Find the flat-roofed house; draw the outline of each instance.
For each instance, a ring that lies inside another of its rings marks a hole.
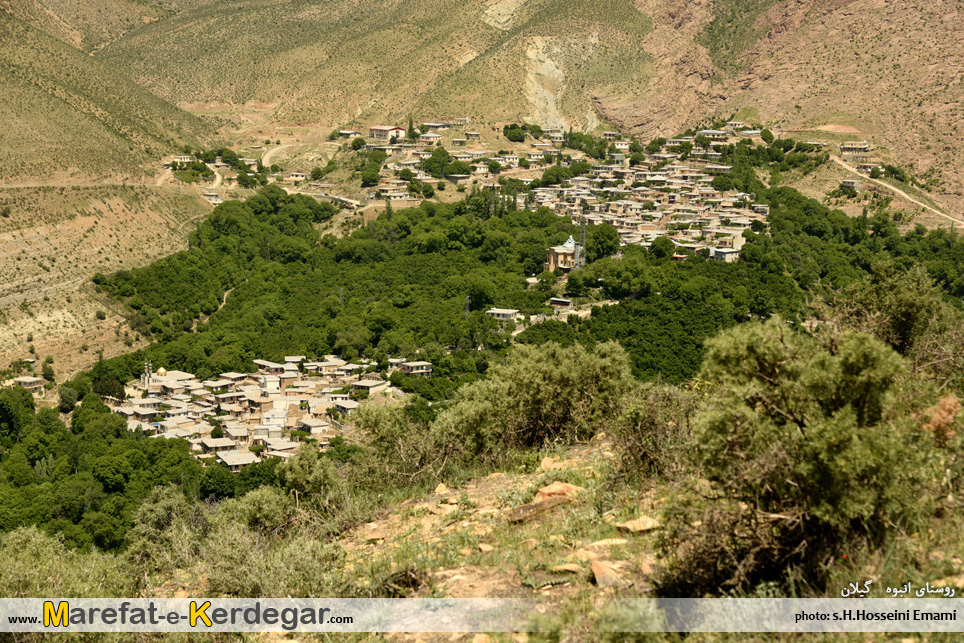
[[[216,438],[212,438],[204,438],[201,442],[202,451],[205,453],[218,453],[224,451],[232,450],[236,449],[236,444],[234,440],[228,437]]]
[[[218,460],[227,466],[233,472],[239,472],[243,467],[260,462],[260,459],[253,453],[249,451],[235,450],[218,452],[217,456]]]
[[[432,374],[432,363],[425,361],[409,361],[400,363],[399,369],[406,374],[422,376],[428,376]]]
[[[226,427],[224,430],[225,435],[234,442],[240,444],[246,444],[248,440],[249,432],[247,428],[242,426],[233,426],[231,427]]]
[[[33,393],[42,393],[44,380],[42,378],[30,376],[22,376],[15,378],[13,380],[16,385]]]
[[[500,321],[508,321],[516,319],[521,312],[517,309],[505,309],[493,307],[484,314]]]
[[[728,262],[736,262],[739,258],[740,250],[732,248],[713,248],[711,251],[711,258],[719,261]]]
[[[729,133],[725,131],[709,129],[704,130],[697,131],[697,136],[703,135],[707,138],[712,141],[726,141],[729,137]]]
[[[213,393],[225,393],[230,389],[232,382],[226,379],[219,379],[217,380],[206,380],[200,383],[204,388]]]
[[[307,431],[314,437],[320,435],[328,435],[330,424],[327,422],[320,419],[309,417],[299,419],[297,427],[298,430]]]
[[[841,143],[840,148],[841,154],[855,154],[868,153],[870,150],[870,144],[866,141],[850,141]]]
[[[385,140],[389,140],[392,138],[400,139],[405,137],[406,131],[404,128],[396,126],[371,126],[369,129],[369,137],[373,139]]]
[[[279,374],[285,371],[285,364],[280,364],[266,360],[256,359],[253,362],[259,369],[261,373]]]
[[[296,452],[300,446],[299,442],[289,440],[281,438],[283,439],[271,439],[267,440],[266,445],[269,450],[278,451],[287,451]]]
[[[359,407],[359,403],[349,399],[340,400],[333,401],[333,408],[342,414],[349,415]]]
[[[371,395],[385,391],[389,387],[389,383],[383,380],[360,380],[352,384],[352,389],[356,391],[367,391]]]
[[[339,366],[335,368],[334,373],[335,377],[350,377],[357,371],[363,369],[363,366],[358,364],[348,363]]]
[[[220,373],[220,379],[228,380],[231,384],[231,390],[235,390],[236,387],[244,380],[249,376],[243,373],[228,372],[226,373]]]

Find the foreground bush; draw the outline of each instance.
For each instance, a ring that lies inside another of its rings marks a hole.
[[[614,473],[619,477],[629,480],[643,476],[671,479],[692,468],[689,455],[693,434],[693,421],[702,398],[699,392],[674,386],[659,384],[644,384],[627,396],[617,419],[610,427],[617,456]]]
[[[33,527],[25,527],[0,535],[0,595],[7,597],[38,597],[51,596],[85,598],[109,596],[134,596],[134,581],[131,570],[121,558],[100,552],[82,553],[68,548],[59,536],[50,536]]]
[[[439,415],[435,425],[443,432],[460,439],[470,452],[485,454],[497,449],[535,447],[554,442],[568,443],[589,437],[605,428],[618,412],[622,398],[633,383],[628,356],[616,342],[607,342],[590,351],[579,345],[564,347],[552,342],[541,346],[519,346],[510,353],[506,362],[491,368],[487,379],[466,386],[459,390],[454,404]]]
[[[783,320],[777,318],[726,331],[710,342],[700,378],[718,383],[716,390],[696,419],[696,456],[709,485],[708,497],[686,494],[668,508],[662,549],[669,562],[660,580],[660,591],[668,595],[687,596],[751,588],[764,581],[788,582],[790,575],[817,587],[824,581],[829,564],[850,544],[858,540],[878,546],[892,530],[913,529],[925,516],[932,515],[936,503],[939,451],[934,432],[923,430],[917,418],[926,416],[924,406],[935,397],[922,383],[903,377],[906,362],[893,349],[864,333],[823,334],[822,342],[791,330]]]
[[[628,358],[624,350],[614,342],[598,345],[593,352],[579,345],[565,347],[551,342],[540,346],[517,346],[509,353],[505,362],[490,368],[486,379],[463,386],[450,404],[436,414],[436,408],[415,402],[406,406],[397,405],[361,408],[355,419],[356,426],[367,438],[369,449],[359,460],[365,469],[364,479],[397,483],[400,479],[410,483],[435,480],[445,477],[470,475],[472,470],[504,464],[531,449],[554,443],[571,443],[604,431],[618,414],[623,398],[633,385]]]

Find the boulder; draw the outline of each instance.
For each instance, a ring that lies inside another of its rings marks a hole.
[[[591,568],[596,585],[601,588],[606,588],[616,586],[621,584],[622,580],[611,562],[603,560],[595,559],[591,561]]]
[[[533,501],[537,503],[548,499],[558,497],[570,500],[586,490],[581,487],[567,483],[556,481],[540,489]]]

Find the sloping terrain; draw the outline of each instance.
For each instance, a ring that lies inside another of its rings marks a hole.
[[[0,119],[5,124],[0,133],[0,184],[20,183],[57,174],[90,175],[136,176],[142,172],[141,165],[185,144],[196,144],[211,133],[210,125],[163,101],[97,60],[3,12],[0,18],[0,84],[4,89],[4,99],[0,104]]]
[[[193,229],[192,221],[208,213],[210,206],[193,192],[180,193],[171,188],[107,186],[103,187],[68,187],[0,188],[0,310],[0,365],[27,356],[27,345],[33,343],[40,355],[53,354],[64,367],[84,367],[96,360],[96,350],[81,351],[83,344],[104,348],[107,354],[116,354],[126,349],[114,332],[123,320],[99,297],[95,297],[89,279],[96,271],[107,272],[143,265],[185,247],[187,234]],[[97,309],[109,314],[104,320],[94,317]]]
[[[287,3],[261,1],[227,2],[198,6],[139,29],[105,48],[99,54],[106,62],[129,69],[134,79],[172,102],[215,101],[239,104],[254,100],[274,103],[278,119],[339,122],[358,116],[369,119],[400,118],[414,110],[417,115],[469,116],[494,120],[528,117],[534,120],[563,120],[576,126],[592,125],[595,116],[587,116],[594,95],[628,95],[639,90],[653,70],[640,44],[651,23],[626,0],[601,0],[589,3],[566,0],[489,1],[409,0],[391,3],[361,4],[341,0],[322,6],[303,0]]]
[[[964,203],[964,170],[958,148],[964,121],[964,42],[959,36],[964,30],[964,7],[957,1],[890,3],[879,0],[859,0],[822,15],[805,16],[786,9],[774,19],[788,28],[784,33],[773,33],[756,48],[760,55],[746,71],[731,81],[726,108],[736,109],[745,105],[757,106],[763,119],[780,121],[779,128],[832,131],[851,125],[852,138],[870,140],[877,146],[879,156],[924,176],[937,182],[932,196],[951,212],[960,213]]]
[[[737,2],[722,0],[688,3],[675,0],[637,0],[637,8],[654,18],[656,26],[645,45],[656,61],[657,78],[632,100],[624,102],[604,99],[597,104],[603,116],[643,136],[670,135],[708,115],[729,116],[742,110],[741,117],[761,121],[796,138],[816,137],[872,141],[882,159],[910,169],[934,182],[932,195],[946,210],[961,211],[964,175],[956,143],[964,126],[964,45],[958,35],[964,30],[964,14],[958,1],[896,3],[879,0],[802,0],[791,2]]]
[[[134,0],[99,0],[95,2],[80,2],[76,0],[0,0],[0,9],[9,13],[54,37],[81,50],[91,51],[139,26],[163,17],[166,13],[158,7]]]

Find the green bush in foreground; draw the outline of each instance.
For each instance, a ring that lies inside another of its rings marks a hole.
[[[803,582],[820,588],[831,562],[851,545],[859,541],[878,546],[893,530],[912,529],[934,513],[937,491],[932,484],[938,476],[938,448],[934,434],[920,427],[925,405],[936,397],[926,384],[905,377],[905,360],[892,349],[864,332],[823,333],[820,340],[792,331],[783,319],[776,318],[726,331],[712,340],[699,378],[719,383],[696,420],[696,456],[711,490],[709,495],[684,494],[667,512],[667,528],[661,546],[669,562],[659,582],[662,594],[686,596],[750,589],[765,581],[788,582],[793,574]]]

